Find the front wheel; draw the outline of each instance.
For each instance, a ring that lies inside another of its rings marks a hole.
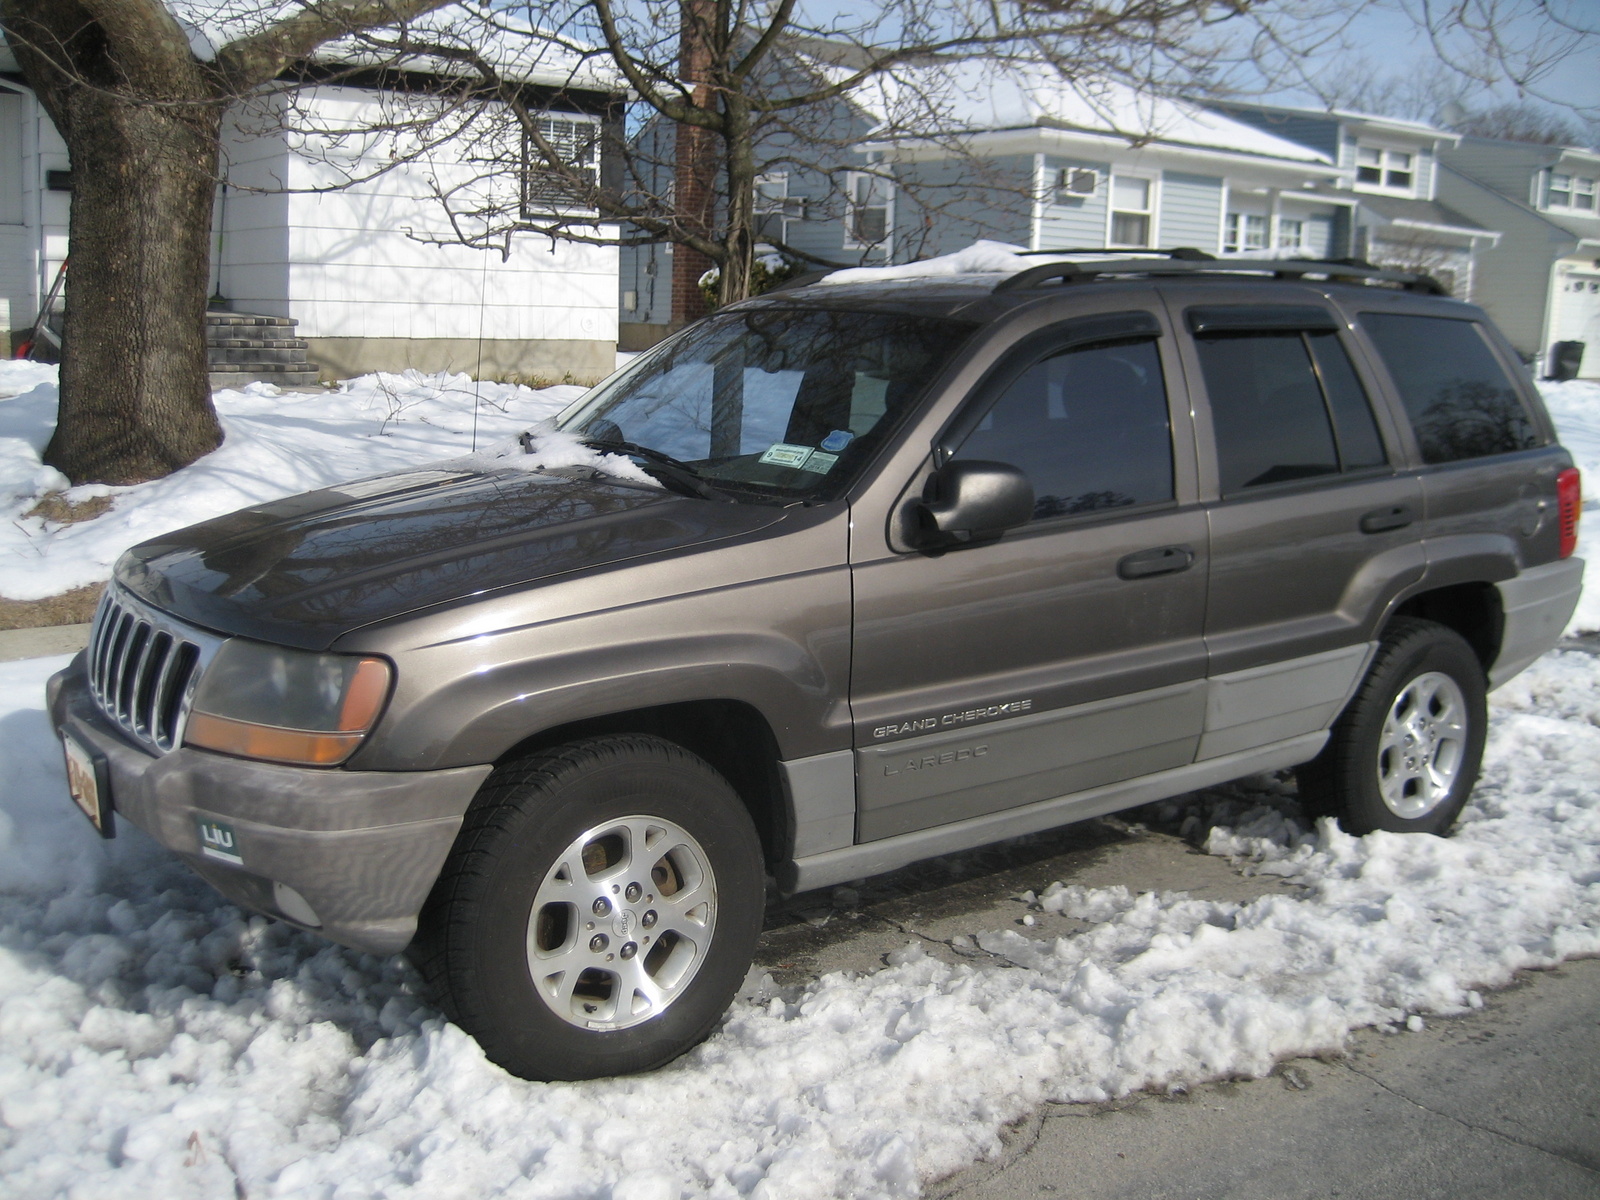
[[[1484,669],[1470,647],[1455,631],[1432,621],[1398,617],[1386,630],[1373,664],[1351,703],[1333,727],[1328,744],[1318,758],[1296,770],[1302,798],[1310,812],[1337,816],[1342,829],[1358,835],[1378,830],[1445,834],[1465,805],[1477,778],[1487,729]]]
[[[448,1013],[504,1068],[527,1079],[582,1079],[651,1069],[673,1059],[703,1039],[720,1017],[746,973],[762,923],[765,879],[759,841],[745,807],[724,779],[705,762],[673,743],[647,735],[588,738],[500,768],[487,780],[468,813],[454,851],[421,917],[412,955]]]

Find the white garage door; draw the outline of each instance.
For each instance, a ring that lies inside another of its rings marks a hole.
[[[1600,271],[1576,271],[1558,276],[1552,341],[1579,341],[1587,343],[1580,374],[1586,378],[1600,377]]]

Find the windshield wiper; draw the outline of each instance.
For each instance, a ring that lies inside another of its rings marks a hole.
[[[618,452],[643,459],[660,474],[663,483],[679,485],[675,490],[707,499],[724,502],[735,502],[734,498],[702,479],[694,467],[659,450],[621,439],[585,437],[580,439],[585,446],[609,452]]]

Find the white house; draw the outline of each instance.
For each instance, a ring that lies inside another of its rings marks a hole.
[[[506,143],[503,123],[486,135],[481,110],[471,122],[445,110],[453,137],[375,131],[398,115],[413,117],[428,104],[426,73],[410,63],[404,77],[377,68],[352,74],[346,61],[325,83],[287,95],[260,97],[231,111],[225,127],[215,219],[212,275],[216,294],[231,311],[291,319],[325,379],[378,369],[450,370],[495,377],[595,380],[613,369],[617,332],[617,247],[585,244],[514,232],[480,238],[485,227],[451,219],[439,196],[520,190],[524,209],[563,203],[541,189],[519,139]],[[19,331],[31,324],[67,251],[70,178],[65,147],[0,43],[0,296],[9,309],[5,327]],[[619,118],[620,89],[574,60],[520,38],[514,77],[542,108],[548,137],[594,159],[599,123]],[[614,241],[611,229],[583,212],[569,212],[575,231]],[[500,139],[492,167],[484,166],[486,136]],[[462,234],[488,245],[461,245]]]

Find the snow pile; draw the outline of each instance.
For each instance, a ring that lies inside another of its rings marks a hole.
[[[473,470],[515,469],[529,471],[587,468],[615,478],[661,487],[660,483],[624,455],[597,451],[572,434],[556,429],[552,421],[544,421],[522,434],[457,460],[450,464]]]
[[[575,1085],[525,1084],[489,1065],[471,1041],[416,1000],[402,961],[368,958],[236,911],[132,829],[103,844],[68,802],[38,688],[62,659],[0,666],[0,883],[0,1161],[8,1197],[392,1197],[896,1197],[916,1195],[921,1181],[998,1150],[1000,1126],[1044,1100],[1092,1100],[1220,1076],[1263,1074],[1282,1056],[1336,1050],[1356,1025],[1414,1026],[1416,1014],[1464,1011],[1518,969],[1600,952],[1600,689],[1593,658],[1568,652],[1547,658],[1497,695],[1485,777],[1456,837],[1443,840],[1303,829],[1271,780],[1201,795],[1186,820],[1229,819],[1232,828],[1211,830],[1207,848],[1299,886],[1243,905],[1108,888],[1051,887],[1036,907],[1095,923],[1082,933],[973,932],[995,962],[948,966],[913,941],[870,976],[828,975],[793,990],[752,986],[708,1043],[656,1075]]]
[[[406,373],[366,375],[325,394],[282,392],[268,383],[217,392],[214,399],[226,436],[221,448],[167,478],[131,487],[84,486],[71,489],[62,474],[42,464],[39,457],[53,430],[56,413],[54,367],[4,361],[0,366],[0,394],[25,382],[30,389],[0,403],[0,596],[20,600],[37,599],[107,579],[117,557],[132,544],[251,504],[428,461],[451,458],[508,438],[563,409],[586,389],[564,385],[541,390],[491,382],[474,383],[467,375]],[[53,491],[72,504],[107,496],[113,503],[108,513],[66,525],[27,512]]]
[[[53,390],[57,382],[58,368],[55,364],[40,363],[23,360],[0,360],[0,399],[6,399],[43,385]]]
[[[1585,381],[1541,382],[1539,388],[1562,443],[1572,454],[1583,475],[1584,511],[1580,520],[1578,555],[1590,563],[1600,562],[1600,383]],[[1568,629],[1569,633],[1600,631],[1600,583],[1587,586]],[[1595,576],[1586,569],[1586,582]]]
[[[1044,263],[1069,260],[1072,255],[1025,255],[1024,247],[980,239],[972,245],[956,252],[916,262],[887,267],[860,267],[834,271],[817,282],[829,285],[974,274],[1015,273]]]

